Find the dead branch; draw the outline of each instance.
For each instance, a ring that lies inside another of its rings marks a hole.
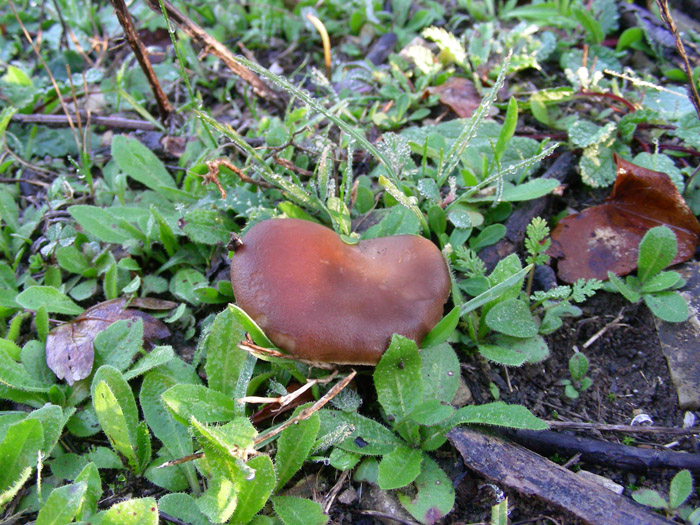
[[[154,131],[158,129],[155,125],[148,121],[124,118],[120,117],[109,117],[90,115],[90,123],[108,128],[141,130],[146,131]],[[62,127],[69,126],[74,119],[77,118],[78,114],[69,113],[68,115],[22,114],[16,114],[12,116],[12,120],[25,123],[36,123],[45,124],[51,126]],[[80,117],[87,120],[87,112],[79,112]]]
[[[548,503],[571,513],[587,523],[594,524],[601,524],[643,523],[649,525],[660,525],[669,523],[650,510],[637,504],[631,500],[574,473],[547,459],[518,445],[510,443],[502,438],[483,433],[473,428],[463,427],[454,429],[448,433],[448,438],[461,454],[466,466],[498,484],[507,486],[523,494],[536,497]],[[530,432],[535,435],[541,432]]]
[[[111,1],[120,24],[124,30],[125,36],[139,63],[147,79],[155,97],[161,119],[164,123],[169,118],[173,111],[173,108],[164,92],[152,67],[151,63],[144,45],[137,33],[128,9],[124,0],[111,0]]]
[[[622,425],[593,423],[562,421],[547,421],[548,425],[553,429],[572,430],[587,430],[606,431],[636,434],[651,434],[682,435],[693,435],[700,434],[700,428],[696,427],[690,428],[677,428],[650,426],[644,426]]]
[[[201,44],[206,52],[212,54],[224,62],[229,69],[252,87],[255,93],[260,97],[274,101],[279,101],[280,96],[263,83],[257,75],[244,66],[237,62],[234,56],[225,46],[215,39],[175,7],[167,0],[162,0],[162,4],[170,22],[174,23],[189,36]],[[146,4],[157,13],[162,14],[159,0],[146,0]]]
[[[556,453],[563,456],[569,456],[581,453],[581,461],[593,464],[633,471],[640,471],[663,468],[686,469],[696,472],[700,472],[700,454],[641,448],[589,438],[581,437],[566,433],[551,431],[540,431],[515,430],[504,433],[518,443],[545,456]]]

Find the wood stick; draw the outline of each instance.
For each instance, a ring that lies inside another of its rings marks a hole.
[[[512,430],[504,432],[506,436],[529,449],[545,455],[557,453],[563,456],[570,456],[581,453],[581,461],[593,464],[606,466],[633,471],[642,471],[661,468],[686,469],[696,472],[700,472],[700,454],[643,448],[618,444],[590,438],[576,436],[571,434],[549,431]]]
[[[89,123],[117,129],[129,129],[149,131],[153,131],[158,130],[156,126],[149,121],[117,117],[96,116],[91,114]],[[36,123],[45,124],[51,126],[62,127],[69,126],[76,115],[72,114],[66,115],[22,114],[16,114],[12,116],[12,120],[25,123]],[[87,112],[79,112],[81,118],[87,119]]]
[[[120,24],[124,30],[125,36],[140,65],[142,70],[146,76],[153,92],[159,111],[161,119],[164,123],[169,118],[173,111],[173,108],[164,92],[152,67],[151,63],[144,45],[137,33],[128,9],[124,0],[111,0],[111,1]]]
[[[237,61],[232,53],[222,44],[210,35],[167,0],[161,0],[169,20],[179,26],[182,31],[202,45],[206,53],[212,54],[224,62],[231,71],[250,85],[258,96],[275,101],[280,101],[280,96],[263,83],[261,79],[254,73]],[[146,4],[157,13],[162,14],[159,0],[146,0]]]
[[[553,429],[593,430],[619,432],[623,433],[652,434],[685,435],[691,435],[700,434],[700,427],[684,428],[676,428],[652,426],[641,426],[593,423],[566,421],[547,421],[548,425]]]
[[[510,443],[501,438],[482,433],[472,428],[463,427],[454,429],[448,433],[448,438],[461,454],[466,466],[500,485],[504,485],[525,495],[537,497],[552,505],[569,512],[589,524],[634,524],[659,525],[670,523],[650,510],[587,479],[583,478],[547,459],[518,445]]]

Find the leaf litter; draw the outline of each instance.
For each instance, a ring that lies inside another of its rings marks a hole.
[[[170,336],[170,332],[163,322],[144,312],[129,307],[135,307],[154,310],[167,310],[175,307],[176,303],[169,301],[151,298],[136,298],[128,302],[122,298],[105,301],[90,307],[72,321],[63,324],[55,328],[48,334],[46,342],[46,364],[59,379],[64,379],[70,385],[89,376],[93,368],[94,354],[93,342],[96,336],[116,321],[123,320],[132,321],[143,320],[144,340],[150,342],[157,339],[162,339]]]
[[[666,225],[675,233],[679,250],[670,265],[674,265],[692,258],[700,238],[700,224],[667,174],[633,164],[615,155],[617,175],[613,189],[605,203],[565,217],[552,231],[552,245],[547,253],[558,260],[558,275],[561,280],[571,283],[580,278],[606,280],[608,270],[619,276],[628,274],[636,269],[639,243],[646,232],[654,226]]]

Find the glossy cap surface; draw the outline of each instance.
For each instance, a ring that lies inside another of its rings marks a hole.
[[[340,364],[376,364],[389,345],[392,334],[396,333],[420,342],[441,318],[450,290],[449,274],[439,249],[427,239],[412,234],[366,240],[349,246],[332,230],[312,222],[296,219],[269,219],[254,225],[243,238],[243,245],[236,250],[231,266],[231,280],[237,304],[253,318],[277,346],[301,359]]]

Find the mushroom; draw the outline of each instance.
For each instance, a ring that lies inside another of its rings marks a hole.
[[[353,245],[347,244],[333,231],[316,223],[297,219],[268,219],[253,226],[244,236],[235,251],[231,266],[231,280],[237,304],[253,318],[277,346],[299,359],[315,362],[375,365],[388,347],[393,334],[400,334],[419,343],[441,318],[450,290],[450,279],[447,267],[438,248],[427,239],[412,234],[365,240]]]

